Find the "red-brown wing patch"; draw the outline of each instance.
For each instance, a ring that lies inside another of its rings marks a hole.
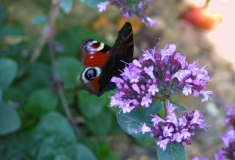
[[[89,82],[86,82],[81,79],[80,78],[82,86],[81,89],[88,91],[90,94],[94,94],[97,95],[98,93],[99,88],[99,84],[98,81],[100,77],[98,77],[93,80]]]
[[[99,88],[99,84],[98,82],[100,78],[101,71],[102,71],[100,67],[86,67],[83,71],[81,75],[80,74],[81,88],[85,90],[86,90],[91,94],[99,95],[98,94]]]
[[[81,59],[81,61],[84,66],[95,67],[103,67],[106,62],[108,59],[108,52],[104,53],[100,52],[86,51],[84,52],[86,52],[85,56]]]
[[[89,40],[84,40],[80,46],[81,52],[81,62],[84,66],[91,67],[103,67],[108,59],[108,52],[110,48],[109,46],[103,43],[92,39],[87,39]]]

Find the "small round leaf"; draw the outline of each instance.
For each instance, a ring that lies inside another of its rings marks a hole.
[[[92,133],[96,135],[103,135],[107,134],[110,130],[112,125],[112,117],[111,113],[106,110],[103,110],[103,112],[95,117],[90,119],[86,119],[86,122],[87,126]]]
[[[68,57],[62,57],[56,60],[57,67],[59,74],[60,80],[62,81],[64,89],[72,89],[76,87],[78,79],[79,74],[81,73],[83,68],[80,62],[74,58]]]
[[[107,97],[102,96],[100,97],[94,96],[96,95],[91,95],[86,91],[81,91],[78,93],[79,105],[79,106],[83,115],[87,118],[91,118],[95,117],[101,113],[105,106],[107,106],[107,100],[106,102]]]
[[[8,87],[11,83],[16,75],[17,71],[17,66],[16,62],[15,62],[12,60],[5,58],[0,58],[0,89],[4,91],[4,90],[8,88]]]
[[[82,144],[73,144],[75,145],[70,145],[72,146],[68,147],[67,154],[66,154],[70,159],[83,160],[97,160],[97,159],[94,155],[87,147]]]
[[[149,133],[147,132],[143,134],[140,127],[145,123],[147,126],[151,127],[152,125],[151,121],[152,117],[151,115],[155,115],[158,111],[159,112],[163,105],[164,104],[160,101],[155,101],[157,102],[152,103],[150,107],[146,108],[141,108],[132,110],[130,113],[125,113],[125,114],[122,112],[116,114],[118,122],[122,129],[127,133],[135,137],[143,137],[149,135]]]
[[[60,114],[56,112],[51,112],[42,117],[42,118],[38,124],[34,133],[31,143],[31,153],[34,158],[34,159],[38,159],[49,160],[54,159],[57,155],[61,154],[65,154],[68,147],[71,145],[76,143],[76,137],[72,128],[65,117],[64,117]]]
[[[42,24],[46,24],[48,20],[48,18],[45,14],[41,14],[36,16],[31,20],[31,24],[35,25]]]
[[[71,160],[65,155],[58,155],[53,159],[56,160]]]
[[[38,118],[46,114],[47,113],[55,110],[58,104],[58,99],[57,95],[50,90],[51,89],[46,88],[44,89],[40,89],[36,90],[30,94],[27,104],[24,109],[25,109],[27,113],[36,118]]]
[[[182,145],[177,143],[168,143],[166,148],[167,149],[163,150],[158,146],[157,147],[157,154],[158,160],[186,160],[185,149],[186,148]]]
[[[0,135],[4,135],[15,131],[20,128],[21,122],[20,124],[20,119],[18,114],[15,110],[15,109],[10,106],[6,103],[2,102],[0,105]]]
[[[73,0],[60,0],[59,3],[59,5],[62,11],[67,14],[68,13],[71,11],[73,3]]]

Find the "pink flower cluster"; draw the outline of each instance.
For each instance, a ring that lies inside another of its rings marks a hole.
[[[235,132],[233,127],[231,127],[229,131],[222,136],[221,138],[225,146],[226,147],[224,147],[216,153],[215,154],[214,156],[215,160],[220,160],[235,159]]]
[[[221,137],[222,140],[225,146],[226,147],[224,147],[216,152],[214,155],[214,160],[234,160],[235,158],[235,131],[233,127],[231,127],[229,131],[222,136]],[[210,160],[210,159],[206,157],[200,158],[197,156],[192,159],[193,160]]]
[[[146,132],[151,132],[150,136],[158,139],[157,145],[164,150],[165,150],[168,143],[168,142],[175,143],[179,143],[183,145],[190,144],[191,144],[190,138],[194,135],[193,129],[198,128],[204,128],[205,126],[203,116],[198,110],[193,111],[184,113],[182,116],[178,117],[174,111],[177,107],[171,104],[167,104],[168,115],[161,119],[158,115],[154,115],[152,119],[153,126],[152,128],[148,127],[144,124],[141,129],[141,130],[143,134]]]
[[[223,140],[224,146],[224,147],[214,154],[214,160],[234,160],[235,158],[235,124],[235,111],[233,107],[229,107],[227,112],[226,114],[226,118],[224,123],[226,124],[230,123],[229,131],[228,131],[222,136],[221,137],[222,142]],[[197,156],[192,159],[193,160],[208,160],[210,159],[206,157],[200,158]]]
[[[102,2],[97,5],[99,12],[102,12],[106,10],[106,6],[109,4],[112,5],[116,5],[120,10],[121,14],[126,17],[129,18],[133,15],[137,15],[141,20],[143,23],[147,23],[146,22],[151,26],[155,26],[156,24],[156,22],[150,18],[146,16],[146,11],[153,2],[153,0],[108,0],[110,1]]]
[[[116,83],[118,90],[115,95],[111,97],[110,107],[118,106],[124,113],[129,113],[132,109],[142,107],[140,106],[149,107],[152,102],[153,98],[161,96],[166,97],[176,92],[182,93],[186,96],[192,94],[196,97],[200,94],[204,96],[202,102],[207,101],[210,97],[209,95],[214,93],[211,91],[205,91],[207,83],[210,79],[205,65],[203,68],[199,68],[196,60],[191,65],[186,61],[186,57],[176,52],[176,44],[167,44],[164,49],[161,49],[160,52],[154,49],[144,51],[143,58],[139,60],[135,60],[126,67],[124,69],[120,77],[113,77],[110,81]]]
[[[226,124],[230,123],[231,127],[230,125],[229,131],[222,136],[221,137],[222,140],[225,146],[214,155],[215,160],[220,160],[235,159],[235,126],[235,111],[233,107],[229,107],[227,112],[226,115],[225,124]]]
[[[226,118],[224,122],[226,124],[230,123],[234,128],[235,126],[235,113],[234,108],[230,106],[228,109],[227,113],[226,114]]]

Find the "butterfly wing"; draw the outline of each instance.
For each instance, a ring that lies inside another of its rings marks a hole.
[[[101,42],[91,39],[86,39],[88,40],[84,40],[80,46],[81,54],[81,63],[86,67],[83,71],[80,77],[81,85],[82,85],[82,89],[86,90],[91,94],[95,94],[97,95],[99,91],[99,85],[98,81],[100,77],[102,71],[102,67],[104,67],[109,55],[108,56],[108,51],[109,51],[111,47]]]
[[[110,82],[110,81],[113,76],[120,76],[121,70],[123,70],[126,64],[131,62],[133,58],[134,47],[133,40],[133,36],[132,27],[130,23],[126,22],[119,32],[116,40],[112,48],[110,49],[108,59],[103,68],[100,77],[98,81],[99,85],[99,89],[98,96],[102,95],[104,93],[103,92],[111,90],[115,88],[116,86],[114,83]]]
[[[88,40],[84,40],[80,46],[81,54],[81,62],[84,66],[91,67],[103,67],[108,59],[108,51],[112,48],[110,47],[104,43],[93,39],[86,39]]]

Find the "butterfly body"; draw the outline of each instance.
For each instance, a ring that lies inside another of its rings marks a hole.
[[[133,57],[134,48],[133,39],[132,27],[130,23],[126,22],[119,32],[116,40],[113,47],[109,47],[109,46],[101,42],[92,39],[84,40],[80,46],[81,52],[82,50],[81,57],[81,63],[86,67],[82,73],[80,77],[82,88],[86,90],[91,94],[96,94],[94,95],[100,96],[106,91],[112,90],[116,87],[114,83],[110,81],[113,76],[120,76],[121,71],[125,67],[125,63],[129,63],[132,61]]]

